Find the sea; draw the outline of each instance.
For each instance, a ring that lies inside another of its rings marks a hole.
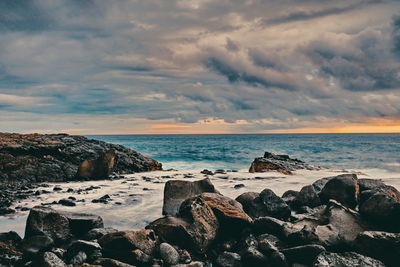
[[[165,171],[129,174],[120,179],[82,182],[48,183],[42,185],[36,190],[46,190],[50,193],[19,200],[11,206],[18,212],[5,216],[0,216],[0,232],[14,230],[23,237],[26,221],[29,211],[22,211],[21,208],[30,208],[43,204],[58,210],[76,212],[93,213],[99,215],[103,218],[105,226],[123,230],[144,228],[150,222],[162,216],[163,191],[165,183],[169,180],[181,180],[194,181],[207,177],[199,172],[204,169],[212,170],[223,169],[227,172],[208,176],[219,192],[233,199],[245,192],[260,192],[266,188],[272,189],[277,195],[281,195],[287,190],[298,190],[320,178],[346,173],[355,173],[360,178],[376,178],[400,190],[400,134],[243,134],[209,135],[90,135],[86,137],[126,146],[161,162]],[[323,168],[316,171],[300,170],[291,175],[285,175],[275,172],[249,174],[248,170],[254,158],[263,156],[265,151],[281,154],[285,154]],[[56,203],[61,199],[71,197],[76,198],[76,206],[69,207],[49,203]],[[107,194],[111,199],[108,204],[91,202]],[[61,186],[63,190],[53,191],[53,186]],[[87,188],[97,188],[91,191]]]
[[[126,146],[163,163],[164,169],[190,170],[207,169],[213,170],[220,169],[247,170],[254,158],[263,156],[265,151],[281,154],[286,154],[290,156],[321,167],[340,169],[377,170],[383,170],[400,174],[400,133],[390,134],[384,134],[206,134],[202,135],[190,134],[168,135],[91,135],[86,137]]]

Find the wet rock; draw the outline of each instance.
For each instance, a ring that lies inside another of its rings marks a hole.
[[[286,256],[286,257],[289,263],[299,263],[307,265],[311,265],[314,261],[318,255],[326,250],[323,246],[317,245],[303,245],[305,246],[300,246],[289,248],[287,248],[280,251]]]
[[[85,252],[81,251],[79,252],[72,257],[69,262],[70,264],[74,265],[74,266],[83,264],[87,259],[87,256]]]
[[[0,216],[3,215],[12,214],[16,212],[14,209],[6,207],[0,207]]]
[[[382,187],[386,186],[385,185],[381,180],[376,179],[372,179],[362,178],[363,179],[358,179],[359,186],[360,192],[362,192],[368,190],[376,189]]]
[[[111,199],[111,197],[107,194],[97,199],[93,199],[92,202],[93,203],[99,203],[108,204],[108,203]]]
[[[279,267],[287,267],[290,265],[288,265],[286,257],[282,252],[278,251],[273,251],[269,256],[268,260],[270,265],[270,266]]]
[[[242,261],[243,265],[246,266],[253,266],[258,267],[267,266],[268,264],[268,258],[254,247],[252,246],[251,246],[247,248],[241,253]]]
[[[31,209],[27,221],[25,231],[25,238],[37,235],[46,235],[52,238],[56,242],[64,242],[73,236],[82,237],[90,230],[94,228],[99,228],[103,227],[103,222],[101,217],[91,214],[68,212],[62,212],[46,207],[38,206]]]
[[[119,230],[109,227],[105,228],[96,228],[92,229],[86,233],[84,240],[92,240],[99,239],[103,236],[109,233],[116,232]]]
[[[244,209],[247,214],[254,219],[259,217],[263,217],[268,216],[284,220],[290,217],[291,211],[289,207],[283,199],[276,195],[273,191],[269,189],[265,189],[255,198],[251,201],[250,205],[246,205]]]
[[[376,231],[365,231],[358,235],[355,241],[355,245],[357,252],[380,260],[388,266],[392,266],[394,267],[399,265],[400,245],[400,233],[391,233]]]
[[[135,266],[125,263],[118,261],[114,259],[106,258],[100,258],[93,263],[99,265],[100,265],[104,267],[135,267]]]
[[[259,193],[255,192],[245,192],[238,196],[235,200],[242,204],[243,210],[247,212],[248,211],[251,209],[253,204],[252,203],[255,198],[259,196]]]
[[[239,233],[243,228],[248,226],[252,223],[252,219],[244,212],[240,203],[235,200],[229,198],[217,193],[202,193],[199,197],[210,207],[216,216],[219,222],[220,226],[220,233],[224,232],[230,235],[235,234],[237,230]]]
[[[105,179],[109,177],[113,170],[117,162],[118,158],[115,149],[111,149],[100,155],[97,159],[91,160],[84,160],[80,165],[76,174],[75,178],[79,180]]]
[[[161,257],[164,261],[166,263],[170,265],[176,264],[179,262],[180,256],[178,252],[174,247],[167,243],[161,243],[159,247],[159,252]]]
[[[284,193],[281,198],[291,207],[292,207],[293,202],[299,193],[298,191],[293,190],[289,190],[285,192]]]
[[[58,256],[51,252],[46,252],[43,254],[42,265],[44,267],[66,267],[66,265]]]
[[[256,158],[253,162],[250,167],[249,172],[253,173],[256,172],[260,172],[277,171],[284,174],[292,174],[293,171],[301,169],[306,169],[310,170],[319,169],[319,167],[313,166],[302,161],[297,159],[293,159],[286,155],[277,155],[269,152],[265,152],[264,157]]]
[[[100,250],[102,249],[100,245],[96,242],[92,242],[83,240],[77,240],[72,242],[68,249],[68,253],[70,254],[74,254],[77,252],[82,251],[86,253],[88,255],[92,252],[96,250]]]
[[[22,252],[20,249],[21,242],[21,238],[16,232],[10,231],[11,232],[0,233],[0,265],[8,266],[10,265],[12,266],[22,258]]]
[[[368,257],[352,252],[340,253],[336,253],[324,252],[319,254],[313,264],[314,267],[337,267],[341,266],[352,267],[386,267],[383,263],[375,259]]]
[[[133,250],[138,249],[151,256],[155,250],[158,239],[155,234],[152,230],[137,230],[135,231],[120,231],[107,234],[98,240],[98,241],[101,246],[107,253],[105,254],[113,256],[116,255],[118,260],[120,257],[120,253],[127,255]]]
[[[297,207],[307,206],[313,208],[318,206],[322,204],[321,203],[320,199],[313,186],[311,185],[307,185],[309,186],[304,186],[297,195],[293,201],[293,206]]]
[[[47,236],[43,235],[35,235],[37,236],[32,236],[27,238],[25,237],[22,243],[22,249],[24,253],[34,255],[40,252],[53,246],[55,241],[51,238]]]
[[[319,194],[320,198],[323,203],[327,203],[331,199],[335,200],[346,206],[351,208],[355,208],[358,204],[359,192],[358,180],[356,174],[347,174],[345,175],[341,175],[331,178],[324,186]]]
[[[366,218],[382,229],[390,231],[400,231],[400,225],[397,223],[400,219],[400,192],[392,186],[386,186],[388,185],[371,190],[364,191],[361,195],[361,199],[359,209],[361,214]]]
[[[203,174],[210,175],[214,175],[214,173],[212,171],[205,169],[200,172]]]
[[[242,266],[241,261],[241,257],[239,254],[231,252],[227,252],[225,251],[217,257],[216,262],[220,267],[240,267]]]
[[[268,250],[275,250],[275,248],[278,250],[280,250],[286,247],[287,245],[277,237],[275,235],[269,234],[262,234],[257,237],[259,248],[262,252],[262,250],[260,247],[262,243],[267,242],[269,243],[268,248],[271,248]]]
[[[62,199],[58,201],[58,203],[64,206],[76,206],[76,204],[73,200],[69,199]]]
[[[218,193],[214,186],[208,178],[201,180],[192,182],[188,181],[178,180],[171,180],[166,182],[164,189],[164,196],[163,209],[162,214],[175,216],[178,212],[180,206],[183,201],[189,198],[200,194],[205,192]]]
[[[243,184],[236,184],[235,186],[234,184],[234,189],[238,189],[243,188],[246,186]]]
[[[62,191],[63,190],[61,186],[57,185],[55,187],[54,185],[53,191]]]
[[[219,228],[219,224],[218,220],[210,206],[208,206],[200,196],[188,199],[182,203],[179,212],[179,217],[168,216],[157,220],[153,222],[146,227],[154,230],[159,237],[169,243],[178,245],[201,253],[205,252],[210,245],[215,240]]]
[[[254,220],[253,227],[254,231],[259,234],[263,234],[265,233],[274,235],[278,237],[282,237],[284,234],[284,230],[285,226],[287,223],[278,219],[272,217],[264,216],[266,217],[261,217]]]

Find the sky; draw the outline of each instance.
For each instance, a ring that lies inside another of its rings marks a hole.
[[[122,0],[0,0],[0,132],[43,133],[65,132],[74,134],[262,133],[283,133],[400,132],[400,1],[369,0]]]

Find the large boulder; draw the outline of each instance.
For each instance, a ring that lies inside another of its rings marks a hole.
[[[37,206],[31,209],[27,221],[25,231],[25,239],[34,236],[47,236],[51,238],[56,242],[62,243],[68,240],[72,237],[83,238],[88,231],[94,228],[100,228],[104,227],[102,218],[96,215],[83,213],[66,212],[58,211],[48,207]]]
[[[47,135],[39,134],[26,134],[0,133],[0,182],[22,182],[27,183],[45,181],[65,181],[74,179],[80,165],[86,160],[91,161],[99,158],[108,151],[115,151],[115,159],[118,159],[114,165],[113,171],[121,174],[128,173],[158,170],[162,168],[161,164],[154,160],[146,157],[133,150],[120,145],[112,144],[101,141],[88,139],[82,136],[73,136],[65,134],[51,134]],[[107,160],[109,156],[104,161],[113,162]]]
[[[385,263],[388,267],[391,266],[395,267],[399,265],[400,247],[400,233],[391,233],[375,231],[365,231],[358,235],[355,241],[355,246],[358,252],[365,255],[378,259]]]
[[[195,251],[199,253],[204,253],[213,242],[216,239],[219,227],[219,222],[212,209],[201,196],[186,199],[181,205],[178,215],[180,217],[175,217],[169,216],[161,218],[149,224],[146,228],[153,229],[162,240],[169,243],[179,245]]]
[[[149,259],[155,252],[159,241],[153,230],[138,230],[134,231],[120,231],[107,234],[98,240],[99,243],[103,249],[104,255],[114,259],[133,264],[137,264],[144,260],[142,258]]]
[[[314,262],[313,267],[371,267],[386,267],[381,261],[365,256],[352,252],[338,253],[324,252],[319,254]]]
[[[244,197],[244,193],[236,199],[243,204],[244,210],[248,215],[254,219],[259,217],[263,217],[268,216],[284,220],[290,217],[291,211],[289,207],[283,199],[276,195],[271,189],[266,189],[256,196],[250,193]]]
[[[301,169],[306,169],[311,170],[320,169],[319,167],[313,166],[304,162],[300,160],[291,158],[287,155],[279,155],[268,152],[265,152],[264,157],[256,158],[252,163],[248,171],[252,173],[257,172],[261,172],[276,171],[285,174],[292,174],[293,171]]]
[[[360,212],[365,218],[369,220],[381,229],[391,231],[400,231],[400,226],[398,222],[400,221],[400,192],[394,187],[385,185],[371,190],[367,190],[362,192],[359,208]]]
[[[314,261],[315,259],[318,255],[326,250],[323,246],[310,244],[312,245],[306,245],[288,248],[281,250],[281,251],[286,257],[289,262],[289,263],[293,264],[294,263],[298,263],[307,265],[311,265]]]
[[[81,163],[75,176],[75,179],[80,180],[87,180],[106,179],[109,177],[116,165],[118,158],[115,149],[111,149],[106,152],[101,154],[97,159],[91,160],[85,160]]]
[[[295,208],[298,208],[303,206],[307,206],[313,208],[318,206],[322,204],[319,197],[315,189],[312,185],[307,185],[309,186],[304,186],[296,196],[293,201],[292,204]]]
[[[352,208],[356,207],[358,203],[359,193],[359,189],[357,176],[354,174],[346,174],[344,175],[340,175],[332,178],[328,180],[324,186],[319,194],[320,198],[323,203],[327,203],[331,199],[333,199],[348,207]]]
[[[211,181],[207,178],[205,179],[192,182],[181,180],[171,180],[166,182],[164,189],[164,195],[163,210],[162,211],[163,215],[168,215],[175,216],[178,212],[179,208],[183,201],[187,199],[198,195],[205,192],[218,193]]]

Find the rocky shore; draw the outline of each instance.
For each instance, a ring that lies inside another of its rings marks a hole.
[[[98,140],[93,140],[80,136],[73,136],[65,134],[51,134],[47,135],[37,134],[24,134],[0,133],[0,215],[13,212],[9,207],[14,200],[20,198],[26,198],[36,186],[35,183],[44,181],[48,182],[78,180],[87,180],[104,179],[130,173],[162,170],[162,164],[133,150],[120,145],[106,143]]]
[[[278,197],[269,187],[259,192],[244,192],[234,199],[222,195],[208,178],[200,181],[172,180],[167,181],[164,188],[164,216],[148,224],[147,229],[121,230],[105,228],[101,217],[91,214],[57,211],[48,207],[39,206],[31,209],[26,224],[24,239],[14,232],[0,233],[0,263],[5,266],[181,266],[216,266],[220,267],[273,266],[313,266],[317,267],[340,266],[398,266],[400,251],[400,191],[376,179],[360,179],[353,173],[319,179],[298,191],[290,190]]]

